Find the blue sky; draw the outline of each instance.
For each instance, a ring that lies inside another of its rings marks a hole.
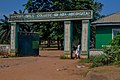
[[[101,13],[101,14],[106,15],[107,15],[118,12],[120,11],[120,0],[96,0],[98,1],[104,5],[102,10]]]
[[[4,14],[7,15],[8,15],[14,12],[15,11],[17,11],[21,9],[22,11],[24,8],[22,5],[28,1],[26,0],[0,0],[0,17],[1,19]]]
[[[22,5],[28,1],[26,0],[0,0],[0,18],[2,18],[4,14],[7,15],[11,14],[12,13],[14,12],[12,11],[18,11],[19,9],[23,10],[24,8]],[[102,9],[101,14],[106,15],[107,15],[120,11],[120,0],[96,0],[100,2],[104,5],[103,7],[103,11]]]

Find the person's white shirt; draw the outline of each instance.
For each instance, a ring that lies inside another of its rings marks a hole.
[[[78,45],[75,53],[76,55],[80,55],[80,45]]]

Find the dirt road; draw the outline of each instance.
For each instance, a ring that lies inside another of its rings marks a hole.
[[[0,58],[0,80],[120,80],[120,67],[112,66],[105,66],[93,68],[89,68],[88,65],[88,63],[79,63],[78,65],[78,60],[64,60],[60,59],[60,55],[64,54],[63,53],[63,51],[42,51],[40,52],[41,56],[39,57],[26,57],[8,58]]]
[[[62,54],[64,53],[61,51],[45,51],[41,52],[43,51],[40,52],[41,56],[39,57],[26,57],[10,58],[0,58],[0,80],[82,80],[82,75],[81,77],[79,72],[80,72],[76,66],[77,66],[77,62],[79,61],[75,60],[63,60],[58,57]]]

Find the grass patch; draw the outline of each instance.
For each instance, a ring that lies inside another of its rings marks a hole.
[[[71,59],[69,55],[60,55],[60,59]]]
[[[87,58],[83,58],[79,60],[79,63],[90,63],[90,59]]]
[[[4,54],[0,54],[0,58],[16,58],[18,56],[14,55]]]

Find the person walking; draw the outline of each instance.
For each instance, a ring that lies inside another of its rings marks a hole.
[[[79,43],[75,52],[75,59],[80,59],[80,45]]]

